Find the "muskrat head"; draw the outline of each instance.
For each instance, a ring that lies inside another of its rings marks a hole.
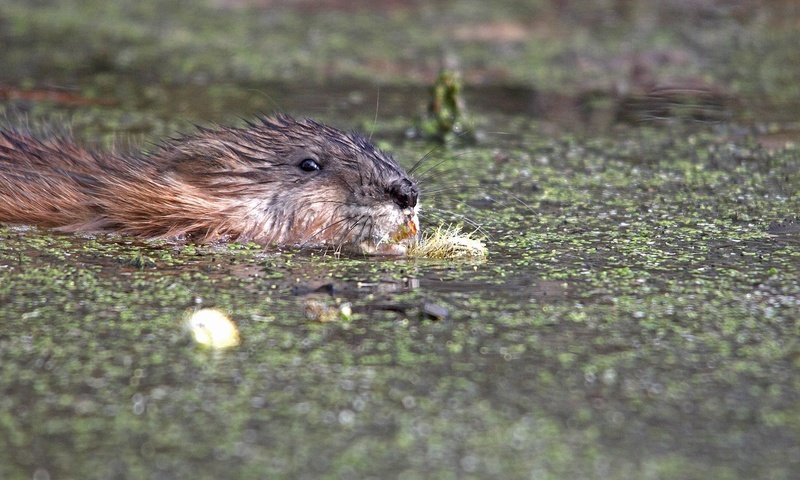
[[[332,247],[338,250],[380,254],[404,254],[409,243],[415,239],[419,228],[417,186],[391,156],[380,151],[361,135],[343,132],[308,119],[296,120],[285,114],[248,123],[246,128],[201,129],[198,135],[181,139],[165,147],[162,153],[170,160],[165,165],[177,181],[202,192],[214,205],[207,231],[201,233],[209,237],[224,236],[266,244],[311,247]]]

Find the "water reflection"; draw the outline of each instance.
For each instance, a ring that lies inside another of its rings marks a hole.
[[[226,349],[240,345],[240,335],[237,326],[229,316],[224,312],[218,309],[212,308],[201,308],[188,315],[184,323],[184,327],[196,344],[214,349]]]

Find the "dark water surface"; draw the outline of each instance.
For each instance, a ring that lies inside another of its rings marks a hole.
[[[185,2],[0,1],[0,108],[5,122],[47,131],[69,129],[86,143],[136,149],[200,123],[237,123],[256,114],[281,110],[366,132],[408,167],[430,152],[417,174],[422,188],[423,228],[458,223],[484,237],[490,255],[482,261],[339,257],[321,252],[267,251],[251,245],[192,246],[117,238],[67,235],[19,226],[0,226],[0,479],[189,478],[429,478],[794,479],[800,470],[800,154],[797,9],[792,2],[711,2],[702,0],[654,2],[494,2],[490,13],[483,2],[385,2],[380,13],[360,1],[290,2],[231,0]],[[411,135],[445,49],[461,60],[477,142],[460,141],[441,147]],[[218,307],[238,323],[242,344],[228,351],[212,352],[193,344],[183,329],[184,318],[200,307]],[[349,303],[351,318],[319,314],[338,311]]]

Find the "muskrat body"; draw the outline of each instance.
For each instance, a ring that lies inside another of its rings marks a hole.
[[[418,232],[418,192],[416,184],[391,156],[380,151],[362,136],[343,132],[308,119],[296,120],[284,114],[269,118],[263,117],[242,128],[199,128],[196,134],[169,140],[148,153],[138,155],[90,151],[63,137],[41,139],[13,130],[0,130],[0,218],[1,222],[31,224],[75,232],[109,232],[146,238],[180,239],[201,242],[230,241],[251,241],[266,245],[324,248],[376,254],[403,254]]]

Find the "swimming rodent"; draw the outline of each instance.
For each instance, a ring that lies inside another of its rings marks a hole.
[[[72,232],[108,232],[145,238],[176,239],[203,243],[221,241],[251,241],[270,246],[325,248],[370,254],[404,254],[419,230],[417,185],[390,155],[379,150],[361,135],[344,132],[309,119],[297,119],[281,114],[271,117],[261,117],[242,127],[198,128],[197,133],[165,141],[149,153],[129,154],[89,151],[65,136],[41,139],[17,130],[0,130],[0,222],[30,224]]]

